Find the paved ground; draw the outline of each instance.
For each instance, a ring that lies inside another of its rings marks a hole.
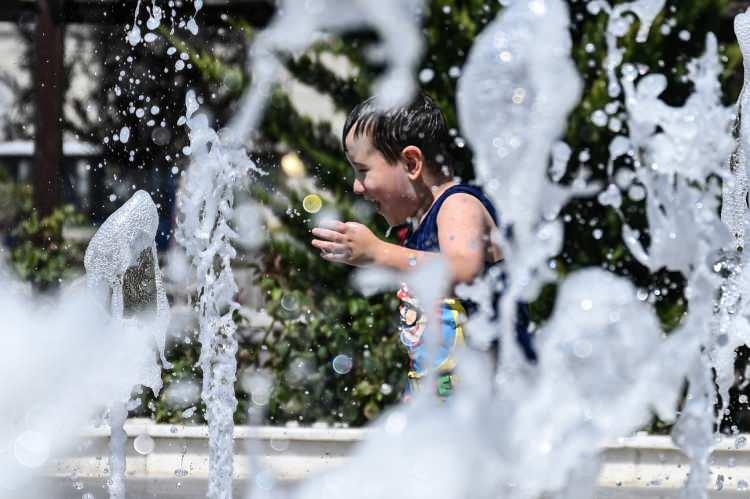
[[[43,489],[40,483],[35,490],[16,491],[6,496],[0,492],[0,497],[19,499],[107,499],[109,496],[102,480],[86,480],[76,485],[70,479],[49,480]],[[201,499],[205,497],[206,481],[186,479],[179,481],[175,480],[128,480],[128,499]],[[600,488],[597,492],[596,499],[638,499],[643,498],[666,499],[676,499],[680,497],[680,491],[673,489],[644,488],[640,489],[606,488]],[[710,498],[715,499],[748,497],[748,491],[738,491],[736,489],[710,493]],[[238,499],[242,499],[245,489],[245,482],[235,482],[233,496]],[[94,496],[83,496],[87,493]],[[82,485],[82,490],[76,488]]]

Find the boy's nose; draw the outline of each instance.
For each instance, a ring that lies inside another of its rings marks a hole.
[[[365,189],[363,184],[360,179],[355,179],[353,185],[353,190],[354,194],[359,195],[363,195],[365,191]]]

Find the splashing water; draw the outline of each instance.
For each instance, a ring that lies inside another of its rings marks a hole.
[[[144,191],[138,191],[104,222],[91,240],[85,254],[84,263],[88,287],[98,292],[102,300],[109,303],[110,312],[114,320],[122,320],[126,307],[125,292],[128,270],[150,264],[153,273],[155,292],[155,310],[152,329],[162,363],[165,368],[172,368],[164,355],[167,328],[169,321],[169,307],[159,268],[155,239],[158,226],[158,211],[150,196]],[[122,400],[115,401],[110,407],[110,425],[111,429],[110,456],[111,483],[109,487],[111,498],[125,498],[125,446],[127,438],[123,428],[128,412],[127,396]],[[150,387],[156,395],[162,387],[161,368],[153,356],[142,359],[139,370],[139,384]],[[147,287],[148,283],[142,279],[136,279],[138,289]],[[127,300],[131,305],[135,298],[129,295]]]
[[[725,346],[727,332],[716,326],[711,289],[718,289],[722,281],[707,262],[731,241],[730,233],[718,217],[718,186],[705,178],[711,174],[725,176],[723,168],[733,145],[729,131],[732,111],[720,105],[718,79],[720,69],[714,36],[708,36],[706,54],[691,64],[689,74],[696,91],[682,108],[670,108],[658,100],[665,79],[653,74],[634,84],[635,75],[628,66],[623,68],[630,136],[619,138],[612,154],[638,150],[637,177],[647,190],[647,215],[653,238],[647,252],[630,232],[626,234],[635,253],[653,270],[664,267],[686,273],[691,309],[682,326],[664,341],[654,312],[639,301],[630,283],[598,269],[575,273],[562,284],[553,317],[538,335],[540,365],[532,377],[505,376],[497,397],[487,400],[477,386],[463,386],[438,423],[419,405],[399,409],[386,416],[380,434],[364,446],[351,466],[304,488],[296,497],[313,497],[323,488],[330,497],[347,497],[360,488],[376,465],[391,481],[371,486],[366,495],[381,498],[405,493],[410,497],[463,497],[470,489],[472,497],[538,497],[544,493],[562,497],[592,497],[598,469],[597,450],[605,440],[631,432],[647,421],[652,407],[663,420],[672,420],[684,376],[690,380],[690,393],[673,435],[694,463],[685,491],[689,497],[704,497],[714,419],[711,369],[732,366],[715,358],[716,346]],[[545,247],[552,251],[558,242],[553,230],[540,237],[532,229],[541,219],[540,203],[547,188],[542,178],[549,149],[563,128],[562,120],[577,98],[577,81],[566,54],[555,53],[553,48],[570,46],[555,39],[555,26],[562,38],[567,19],[563,6],[555,2],[515,2],[477,38],[459,86],[460,118],[477,153],[477,172],[505,216],[517,231],[511,249]],[[641,41],[664,2],[632,2],[627,9],[641,16]],[[510,250],[510,269],[520,266],[529,276],[539,264]],[[549,73],[570,75],[569,79],[556,79],[553,93],[543,86]],[[533,16],[542,16],[547,36],[533,34]],[[734,329],[731,349],[744,342],[742,328]],[[468,465],[461,449],[472,448],[477,460]],[[724,288],[723,301],[733,308],[734,296]],[[695,359],[672,367],[663,361],[669,359]],[[428,435],[442,434],[440,445],[432,444]],[[503,192],[491,185],[496,178],[503,178]],[[382,470],[382,455],[389,455],[388,470]],[[463,361],[458,368],[471,370],[471,364]],[[502,419],[503,428],[487,424]],[[559,56],[553,62],[545,53]],[[684,251],[689,240],[693,251]]]
[[[183,190],[179,193],[177,203],[179,214],[176,238],[196,268],[196,286],[199,294],[200,338],[201,347],[200,362],[203,374],[202,398],[206,405],[205,415],[209,428],[209,472],[208,497],[219,499],[230,498],[232,488],[234,412],[237,405],[235,393],[237,340],[235,336],[236,326],[232,315],[240,307],[234,298],[238,290],[230,262],[237,255],[232,242],[241,238],[230,226],[234,211],[234,188],[247,180],[250,172],[260,173],[243,148],[224,145],[221,138],[209,125],[206,115],[196,114],[199,104],[192,90],[186,97],[186,123],[189,129],[191,160]]]
[[[0,365],[0,375],[4,381],[0,389],[0,440],[4,445],[0,457],[0,497],[58,497],[57,491],[44,495],[31,494],[28,489],[43,480],[48,459],[58,456],[72,445],[77,432],[102,407],[127,398],[133,387],[143,382],[142,363],[153,356],[151,332],[148,326],[131,319],[114,320],[104,307],[99,306],[99,298],[80,282],[66,286],[58,297],[32,301],[32,294],[5,271],[0,262],[0,314],[3,318],[3,333],[0,337],[0,348],[5,358]]]
[[[415,92],[414,71],[422,55],[422,43],[419,31],[419,16],[422,10],[423,0],[388,0],[353,2],[349,0],[308,0],[304,2],[285,0],[278,5],[277,15],[269,27],[258,34],[249,49],[248,74],[252,74],[252,82],[241,102],[239,111],[229,126],[234,141],[243,142],[257,126],[273,86],[278,82],[283,67],[277,54],[285,53],[300,53],[312,45],[320,36],[321,32],[334,33],[347,31],[353,28],[371,26],[377,31],[383,41],[384,54],[389,66],[385,74],[375,85],[379,103],[385,107],[406,103]]]
[[[566,7],[562,2],[514,2],[476,38],[458,85],[457,103],[461,126],[475,151],[477,177],[502,214],[502,229],[513,226],[514,240],[501,242],[506,260],[513,263],[507,267],[510,284],[505,291],[501,307],[503,322],[503,364],[507,369],[524,362],[512,338],[515,303],[521,298],[528,300],[534,297],[543,281],[554,278],[547,267],[547,260],[558,253],[562,242],[562,225],[556,220],[539,222],[544,212],[548,214],[550,204],[561,207],[569,193],[559,186],[552,186],[546,178],[547,162],[552,147],[564,129],[566,117],[581,95],[581,81],[569,56],[571,45]],[[556,79],[548,78],[547,74],[556,74]]]
[[[624,96],[628,134],[617,137],[610,146],[612,157],[630,153],[636,157],[634,177],[645,192],[651,245],[644,249],[637,231],[623,223],[623,238],[637,259],[653,270],[665,268],[685,274],[690,309],[681,326],[664,341],[654,312],[638,298],[631,283],[598,269],[576,272],[562,283],[553,316],[538,334],[539,366],[525,370],[511,334],[515,301],[533,299],[544,282],[554,279],[545,263],[559,252],[563,234],[556,213],[571,196],[590,193],[596,186],[562,186],[547,181],[549,157],[554,156],[552,179],[558,181],[571,154],[559,141],[567,115],[580,97],[581,83],[570,57],[569,16],[562,0],[513,1],[476,39],[458,85],[460,123],[475,151],[477,176],[503,215],[503,226],[514,226],[513,240],[500,239],[508,265],[509,282],[502,301],[502,369],[493,395],[484,380],[493,377],[489,365],[470,351],[458,368],[466,381],[449,405],[437,406],[427,395],[382,417],[379,430],[342,469],[300,487],[295,497],[350,497],[354,494],[372,497],[495,497],[534,498],[543,495],[577,498],[592,497],[599,465],[598,450],[606,440],[632,432],[648,420],[652,408],[663,420],[672,421],[684,376],[689,380],[689,396],[672,436],[693,462],[685,495],[704,498],[713,436],[715,392],[709,370],[716,369],[719,397],[726,404],[735,347],[750,340],[742,291],[750,286],[738,247],[745,247],[747,135],[740,119],[736,148],[730,132],[731,110],[721,106],[717,76],[721,70],[714,36],[707,37],[705,54],[690,65],[688,76],[696,90],[681,108],[669,107],[658,98],[667,84],[662,74],[640,76],[633,65],[622,64],[624,51],[617,44],[639,17],[638,42],[644,41],[665,0],[641,0],[613,6],[602,0],[590,1],[588,10],[608,13],[606,67],[611,98]],[[422,2],[347,2],[320,0],[285,6],[271,27],[258,35],[250,50],[252,85],[224,141],[199,114],[194,94],[187,95],[187,115],[193,160],[179,204],[181,216],[177,237],[195,264],[200,294],[203,389],[211,438],[209,497],[231,497],[232,443],[236,343],[233,320],[235,285],[230,265],[237,236],[229,225],[233,211],[233,186],[256,168],[238,146],[256,126],[281,68],[276,52],[303,50],[314,41],[316,30],[339,31],[370,19],[385,41],[390,67],[378,94],[402,103],[413,92],[413,67],[421,54],[414,14]],[[737,17],[735,28],[746,58],[750,41],[748,13]],[[611,183],[598,199],[619,212],[619,186]],[[725,178],[722,217],[717,217],[720,188],[709,176]],[[430,302],[440,283],[426,278],[425,302]],[[390,478],[373,483],[373,468]],[[269,481],[258,475],[261,490],[269,491]],[[717,315],[711,291],[720,291]],[[116,305],[116,283],[108,282]],[[664,359],[682,359],[670,367]],[[740,112],[747,98],[743,89]],[[734,146],[729,170],[725,166]]]
[[[666,0],[639,0],[618,4],[614,8],[604,0],[592,0],[587,5],[588,10],[593,13],[597,13],[601,10],[609,15],[606,33],[607,55],[605,62],[608,79],[608,92],[610,97],[614,98],[619,96],[621,92],[616,75],[616,69],[623,63],[624,49],[617,47],[618,39],[624,36],[629,32],[634,19],[626,14],[631,13],[640,19],[640,26],[636,36],[636,42],[641,43],[646,42],[653,21],[665,5]]]

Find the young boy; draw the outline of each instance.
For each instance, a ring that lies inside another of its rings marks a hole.
[[[492,243],[491,233],[497,229],[495,208],[478,187],[459,183],[455,180],[448,148],[451,139],[443,114],[431,98],[420,93],[410,105],[382,111],[376,108],[372,97],[352,109],[344,126],[342,138],[345,153],[355,172],[353,192],[372,202],[398,236],[402,245],[382,241],[364,225],[356,222],[334,222],[314,229],[312,245],[321,250],[322,258],[355,266],[377,265],[399,270],[413,269],[439,252],[448,264],[452,285],[471,282],[490,266],[502,260],[501,248]],[[397,296],[402,300],[400,329],[402,341],[408,349],[411,361],[409,376],[411,391],[418,387],[418,381],[430,368],[438,371],[438,392],[442,397],[452,392],[453,351],[463,340],[462,318],[467,315],[465,303],[455,298],[444,299],[441,305],[442,333],[436,358],[430,360],[422,339],[426,318],[406,288],[402,287]]]

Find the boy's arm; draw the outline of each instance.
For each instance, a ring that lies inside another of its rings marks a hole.
[[[483,205],[473,196],[457,192],[446,199],[440,209],[437,220],[439,244],[442,256],[447,260],[452,276],[452,284],[473,281],[484,269],[488,240],[487,214]],[[437,257],[436,253],[417,251],[381,240],[364,225],[356,222],[335,222],[326,223],[326,228],[316,228],[311,231],[317,239],[313,239],[312,245],[321,250],[321,255],[325,260],[357,266],[378,265],[398,270],[409,270],[420,265],[429,259]]]
[[[442,205],[437,217],[438,237],[441,253],[447,261],[452,272],[453,283],[470,283],[483,272],[489,239],[488,215],[482,203],[474,196],[463,193],[457,193],[448,197]]]
[[[312,233],[317,239],[312,239],[312,245],[321,250],[321,255],[325,260],[357,266],[376,265],[398,270],[409,270],[423,263],[426,259],[434,258],[437,254],[409,249],[399,245],[380,240],[367,226],[356,222],[341,222],[336,221],[327,223],[326,227],[313,228]]]

